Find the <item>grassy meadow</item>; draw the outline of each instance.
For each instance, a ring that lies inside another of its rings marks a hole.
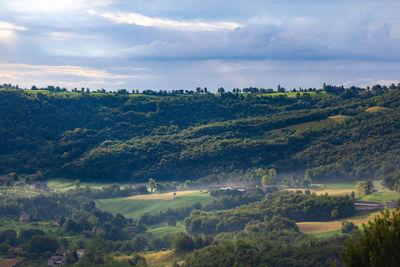
[[[311,193],[314,193],[318,195],[322,195],[327,193],[327,194],[335,196],[341,196],[350,195],[352,191],[356,191],[355,190],[347,189],[309,189]],[[291,188],[286,190],[291,191],[296,191],[301,190],[303,193],[307,190],[305,189]]]
[[[74,185],[74,181],[68,179],[58,178],[56,179],[52,179],[47,181],[46,183],[48,187],[56,189],[62,189],[70,187]]]
[[[373,202],[379,202],[385,205],[388,200],[398,200],[400,197],[400,193],[399,193],[395,191],[385,189],[377,192],[375,192],[369,195],[362,196],[361,199],[362,201]]]
[[[321,233],[325,233],[329,235],[335,232],[339,232],[342,226],[342,222],[347,221],[352,222],[356,225],[360,227],[362,224],[367,223],[375,218],[381,211],[364,211],[362,212],[358,212],[355,216],[339,220],[332,221],[326,222],[302,222],[296,223],[300,231],[304,233],[315,234],[320,234],[321,238],[324,235]]]
[[[351,195],[352,191],[356,193],[356,182],[341,182],[339,183],[334,183],[316,184],[312,184],[310,188],[311,193],[316,193],[314,194],[320,195],[328,193],[329,195],[342,196],[347,195]],[[289,188],[285,190],[294,191],[300,190],[304,192],[303,193],[307,190],[303,188]]]
[[[173,250],[165,250],[167,251],[151,252],[141,254],[146,260],[147,266],[158,267],[171,267],[176,262],[181,265],[184,261],[184,259],[186,254],[182,252],[177,252]],[[133,258],[133,256],[121,256],[117,257],[114,257],[115,260],[127,260]]]
[[[157,199],[157,193],[155,199],[148,199],[147,195],[143,195],[143,197],[146,196],[146,199],[140,199],[142,197],[138,196],[134,196],[140,198],[138,199],[120,198],[96,200],[96,206],[100,209],[115,214],[120,213],[127,217],[137,219],[143,214],[147,212],[151,214],[166,210],[169,208],[173,208],[173,209],[191,206],[197,202],[203,204],[214,198],[206,192],[194,191],[191,193],[179,196],[173,199]]]
[[[307,93],[308,94],[314,96],[312,95],[316,95],[316,92],[314,91],[305,91],[307,92],[301,91],[303,92],[283,92],[265,93],[260,93],[256,95],[266,96],[270,96],[272,97],[279,96],[283,95],[287,97],[294,98],[298,95],[297,94],[303,95]],[[325,92],[321,92],[321,94],[326,94]]]
[[[168,224],[167,223],[163,223],[155,225],[149,226],[149,228],[146,233],[150,233],[153,237],[161,237],[168,234],[173,234],[177,233],[184,232],[184,228],[183,221],[178,221],[176,225],[177,226],[168,226]]]
[[[312,184],[312,188],[318,188],[322,190],[324,189],[328,189],[347,190],[356,190],[357,182],[355,181],[352,181],[348,182],[330,183]]]
[[[159,193],[143,195],[136,195],[129,197],[126,198],[129,199],[148,200],[160,199],[167,200],[171,200],[178,197],[186,195],[191,195],[195,194],[199,192],[198,190],[188,190],[186,191],[180,191],[164,193]]]
[[[327,222],[301,222],[297,223],[300,231],[306,233],[311,234],[317,237],[325,237],[340,233],[341,226],[343,221],[349,221],[354,223],[355,225],[360,226],[364,223],[366,223],[371,220],[381,212],[379,211],[363,211],[358,213],[354,216],[349,218]],[[317,194],[328,193],[332,195],[342,195],[349,194],[354,191],[358,197],[356,186],[357,182],[348,182],[344,183],[313,184],[311,191]],[[360,198],[361,201],[374,202],[379,202],[386,205],[386,200],[396,200],[400,198],[400,193],[382,187],[380,190],[369,195],[365,195]]]
[[[28,197],[32,197],[40,194],[40,193],[29,189],[22,186],[12,186],[14,187],[1,186],[0,189],[0,196],[3,197],[12,197],[17,198]]]
[[[59,178],[54,178],[56,179],[51,179],[46,182],[47,186],[55,190],[62,191],[67,190],[73,187],[74,185],[74,181],[69,179]],[[111,183],[90,182],[80,182],[80,187],[84,187],[88,186],[92,188],[101,188],[105,186],[111,185]]]
[[[17,265],[18,264],[23,261],[23,258],[0,258],[0,266],[3,267],[13,267]]]
[[[27,228],[35,229],[39,229],[47,233],[54,231],[56,231],[58,228],[54,226],[51,222],[18,222],[11,220],[6,219],[2,219],[0,222],[0,231],[3,230],[9,229],[14,230],[18,232],[22,229],[29,229]]]
[[[376,112],[389,110],[389,108],[377,106],[373,107],[372,107],[365,110],[367,112],[373,113]]]
[[[298,130],[315,127],[327,125],[336,122],[341,122],[347,119],[351,118],[351,116],[339,115],[335,115],[337,116],[331,116],[325,119],[321,120],[307,122],[293,125],[286,127],[286,129]]]

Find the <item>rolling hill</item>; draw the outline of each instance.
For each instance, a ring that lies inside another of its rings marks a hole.
[[[384,178],[389,186],[397,186],[400,145],[400,95],[398,90],[361,94],[354,87],[338,94],[319,91],[284,94],[231,94],[170,94],[158,95],[103,93],[53,92],[23,90],[0,90],[0,173],[35,180],[54,178],[80,179],[84,181],[122,181],[137,182],[146,181],[151,177],[164,181],[202,178],[211,181],[217,176],[229,179],[240,179],[249,169],[264,168],[276,168],[280,174],[301,174],[305,172],[314,180],[327,179]],[[377,107],[381,112],[373,112]]]

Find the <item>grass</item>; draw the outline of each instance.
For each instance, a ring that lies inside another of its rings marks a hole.
[[[35,196],[40,194],[39,192],[33,191],[29,189],[22,186],[15,186],[9,187],[5,186],[1,186],[0,189],[0,196],[4,196],[8,198],[12,198],[12,197],[16,198],[29,197]]]
[[[172,266],[174,262],[181,264],[185,261],[184,260],[186,254],[184,253],[180,253],[176,252],[173,250],[168,250],[166,251],[154,252],[144,253],[146,254],[141,254],[146,260],[147,266],[158,267],[168,267]],[[133,258],[133,256],[121,256],[117,257],[114,257],[115,260],[127,260]]]
[[[337,116],[331,116],[326,119],[320,120],[297,124],[286,127],[287,129],[298,130],[302,129],[309,128],[326,125],[329,124],[336,122],[341,122],[349,118],[351,118],[351,116],[339,115],[335,115]]]
[[[48,258],[44,257],[46,258],[34,259],[28,259],[19,265],[17,266],[20,267],[29,267],[36,266],[34,267],[48,266],[47,263]]]
[[[194,193],[188,194],[176,197],[177,198],[169,200],[163,199],[132,199],[120,198],[108,199],[96,200],[96,205],[99,209],[113,213],[113,214],[120,213],[127,217],[134,218],[139,218],[143,214],[147,212],[151,214],[166,210],[169,208],[178,208],[187,207],[199,202],[203,204],[214,198],[206,192],[196,192]]]
[[[157,267],[172,266],[174,262],[178,262],[181,264],[184,259],[185,255],[184,253],[178,253],[173,250],[167,250],[169,251],[165,251],[153,253],[144,254],[142,255],[146,260],[147,265]]]
[[[0,258],[0,266],[3,267],[10,267],[17,266],[15,265],[19,263],[19,262],[23,261],[23,258],[12,258],[4,259]]]
[[[52,179],[47,181],[47,186],[52,188],[59,189],[69,187],[74,185],[74,181],[73,181],[66,179],[62,178],[58,178],[56,179]]]
[[[80,90],[76,92],[72,91],[59,91],[39,90],[34,90],[26,89],[28,90],[22,89],[7,89],[1,88],[0,91],[15,91],[19,92],[22,91],[28,95],[33,96],[34,96],[39,93],[46,95],[50,95],[62,97],[77,97],[88,94],[86,92],[86,90],[83,94]],[[122,96],[131,97],[142,97],[153,98],[160,97],[156,95],[136,94],[130,94],[132,93],[124,95]],[[114,93],[107,93],[95,92],[91,91],[89,95],[93,97],[99,96],[110,95],[114,95]]]
[[[164,223],[156,225],[151,226],[151,228],[147,230],[147,234],[148,233],[152,234],[153,237],[161,237],[167,234],[172,234],[177,233],[184,232],[184,228],[183,221],[178,221],[176,225],[177,226],[168,226],[167,223]]]
[[[329,195],[340,196],[351,195],[351,192],[355,190],[349,189],[312,189],[312,188],[310,189],[311,193],[314,193],[318,195],[322,195],[328,193]],[[304,193],[307,190],[305,189],[294,188],[290,188],[285,190],[291,191],[295,191],[300,190]]]
[[[350,221],[359,226],[371,220],[381,212],[379,211],[364,211],[358,212],[355,216],[348,218],[339,220],[327,222],[301,222],[297,224],[301,232],[308,233],[312,234],[318,237],[330,236],[336,234],[341,228],[341,223],[345,220]],[[356,182],[346,182],[344,183],[313,184],[312,186],[315,188],[319,188],[321,190],[313,190],[317,193],[322,193],[327,192],[331,194],[342,194],[347,191],[351,193],[351,191],[356,192]],[[382,190],[373,193],[369,195],[362,196],[360,200],[362,201],[375,202],[379,202],[385,205],[387,200],[396,200],[400,197],[400,193],[384,188]]]
[[[369,108],[364,111],[372,113],[376,112],[389,110],[389,108],[377,106],[375,106],[370,108]]]
[[[326,233],[339,230],[341,229],[342,223],[343,221],[347,221],[352,222],[356,225],[359,226],[369,221],[375,219],[373,218],[381,212],[377,211],[369,212],[365,211],[363,212],[358,212],[355,216],[339,220],[332,221],[328,222],[302,222],[296,223],[300,231],[304,233]]]
[[[277,96],[284,95],[291,98],[295,98],[296,97],[298,93],[301,95],[305,94],[306,93],[313,96],[316,95],[316,92],[312,91],[311,92],[282,92],[266,93],[258,94],[256,95],[267,96],[273,96],[271,97]],[[321,94],[325,94],[325,92],[321,92]],[[245,93],[244,95],[246,95]]]
[[[49,187],[59,191],[70,190],[68,189],[74,188],[74,183],[75,181],[63,178],[54,178],[56,179],[51,179],[46,182],[48,186]],[[100,188],[111,185],[111,183],[90,182],[89,182],[81,182],[79,186],[84,187],[88,186],[92,188]]]
[[[141,195],[137,195],[125,198],[128,199],[148,199],[146,200],[155,199],[159,199],[170,200],[174,199],[174,193],[175,192],[168,192],[170,193],[149,194]],[[175,193],[176,193],[175,197],[179,197],[185,195],[191,194],[195,194],[199,192],[198,190],[189,190],[187,191],[176,191]]]
[[[9,230],[14,230],[18,232],[22,229],[29,229],[27,228],[35,229],[39,229],[45,232],[45,233],[54,232],[58,230],[58,228],[57,228],[50,223],[48,222],[19,222],[11,220],[6,219],[2,219],[0,222],[0,230],[11,229]]]
[[[327,238],[337,235],[345,235],[341,232],[340,228],[339,230],[335,230],[326,232],[310,233],[308,233],[309,235],[319,238]]]
[[[328,119],[333,120],[337,122],[341,122],[347,119],[351,118],[351,116],[343,115],[334,115],[336,116],[332,116],[328,117]]]
[[[366,195],[361,198],[362,201],[373,202],[379,202],[386,205],[387,200],[396,200],[400,198],[400,193],[390,190],[386,189],[381,191],[375,192],[369,195]]]
[[[356,194],[356,184],[355,180],[350,182],[329,183],[319,184],[311,184],[310,189],[311,193],[314,193],[318,195],[329,193],[327,194],[331,195],[341,196],[350,195],[354,191]],[[304,193],[306,189],[302,188],[289,188],[285,190],[294,191],[300,190]]]
[[[311,187],[316,187],[322,190],[323,189],[330,189],[349,190],[356,190],[357,182],[355,181],[351,181],[349,182],[331,183],[316,184],[312,184]]]

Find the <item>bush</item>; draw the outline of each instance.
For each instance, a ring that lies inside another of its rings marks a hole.
[[[168,216],[167,221],[168,225],[171,226],[176,226],[177,220],[175,216]]]
[[[43,235],[34,235],[30,240],[28,244],[29,251],[33,253],[38,253],[36,254],[42,255],[46,253],[47,252],[55,252],[59,246],[58,240],[55,237]]]
[[[342,224],[341,232],[343,233],[350,234],[354,232],[354,231],[358,229],[358,228],[353,222],[343,221]]]
[[[347,266],[400,266],[400,252],[399,254],[400,242],[399,236],[400,228],[400,210],[396,210],[392,212],[387,211],[383,212],[367,225],[365,225],[362,231],[356,231],[348,241],[346,250],[342,257]]]
[[[139,255],[136,255],[131,259],[127,261],[133,266],[147,266],[145,258]]]
[[[194,243],[191,237],[187,235],[180,235],[175,238],[172,243],[172,248],[173,248],[177,251],[192,251],[194,248]]]

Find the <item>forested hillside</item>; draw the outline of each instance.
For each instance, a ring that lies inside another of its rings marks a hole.
[[[321,90],[293,93],[249,93],[189,94],[181,93],[145,94],[65,92],[6,89],[0,90],[0,174],[23,177],[34,180],[55,177],[86,180],[145,182],[151,177],[160,180],[215,179],[215,174],[221,179],[244,179],[246,172],[259,168],[274,168],[282,175],[306,175],[315,180],[331,178],[349,179],[384,178],[390,186],[397,186],[400,178],[400,87],[375,87],[369,91],[358,88],[345,88],[329,86]]]

